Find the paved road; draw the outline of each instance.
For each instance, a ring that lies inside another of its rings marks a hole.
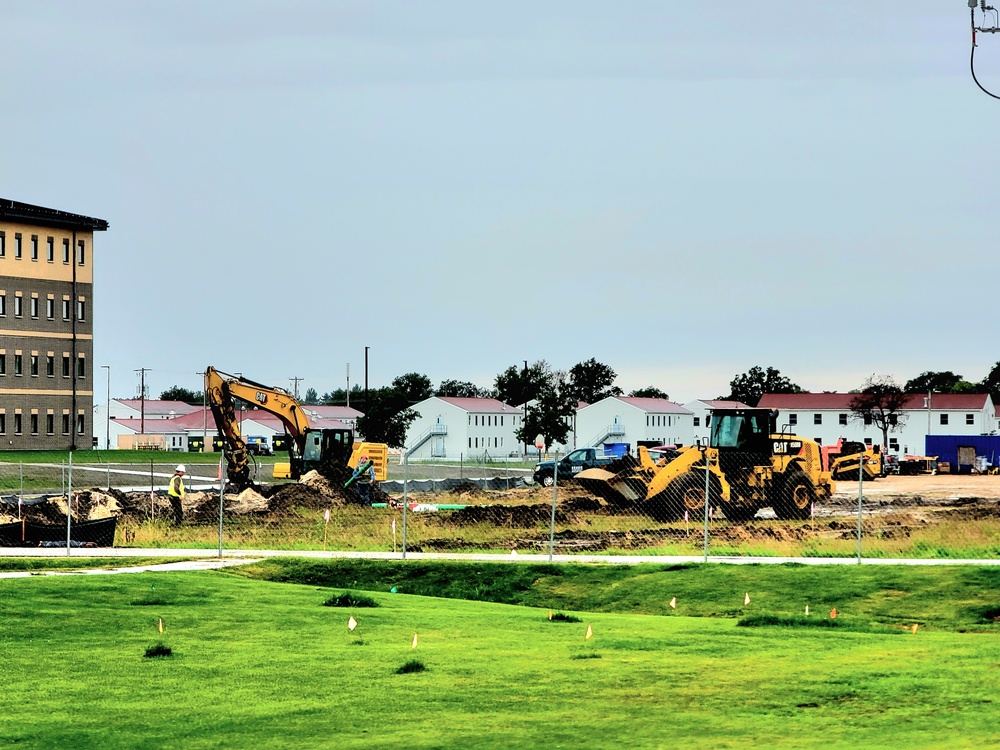
[[[222,566],[242,564],[272,557],[292,557],[316,559],[353,559],[400,560],[403,556],[398,552],[347,552],[280,550],[223,550],[223,558],[219,558],[217,549],[72,548],[69,557],[80,558],[110,558],[155,557],[188,558],[205,562],[214,561]],[[580,555],[555,554],[551,561],[558,563],[575,563],[629,565],[648,563],[669,565],[704,561],[702,556]],[[423,561],[442,560],[476,562],[544,563],[549,561],[548,554],[471,554],[449,553],[407,553],[406,560]],[[810,565],[858,565],[858,558],[771,557],[709,556],[709,562],[729,564],[772,564],[795,563]],[[899,559],[861,558],[862,565],[969,565],[992,566],[1000,565],[1000,559]],[[66,558],[66,548],[0,548],[0,557]]]

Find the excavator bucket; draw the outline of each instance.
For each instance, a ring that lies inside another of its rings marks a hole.
[[[574,479],[584,490],[604,499],[611,505],[626,506],[645,500],[649,481],[648,470],[641,460],[626,456],[611,464],[608,469],[598,468],[588,469],[577,474]],[[640,453],[646,449],[640,448]]]

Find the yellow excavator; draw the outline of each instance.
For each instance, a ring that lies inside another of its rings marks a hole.
[[[305,473],[314,469],[331,478],[340,478],[347,466],[356,464],[361,455],[367,455],[374,465],[377,482],[386,480],[388,450],[385,444],[361,442],[355,443],[353,432],[350,428],[311,428],[307,414],[295,398],[284,389],[263,385],[242,376],[224,373],[210,366],[205,371],[205,394],[221,436],[229,483],[239,491],[253,485],[251,474],[251,452],[241,432],[235,409],[237,398],[278,417],[283,424],[289,439],[284,440],[291,459],[284,472],[276,467],[275,475],[298,479]]]
[[[712,411],[712,429],[708,444],[682,448],[654,462],[645,448],[639,447],[638,459],[623,458],[615,471],[596,468],[579,473],[576,477],[577,484],[619,507],[633,507],[660,522],[677,521],[687,513],[704,513],[706,494],[712,507],[719,509],[729,521],[748,521],[762,508],[770,506],[780,519],[805,519],[811,515],[813,503],[834,493],[835,485],[829,472],[823,470],[819,445],[814,441],[775,430],[777,411],[746,409],[717,409]]]

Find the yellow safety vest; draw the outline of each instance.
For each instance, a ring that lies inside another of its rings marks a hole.
[[[184,498],[185,496],[185,490],[183,482],[183,477],[179,475],[174,475],[171,479],[168,488],[168,494],[173,497]]]

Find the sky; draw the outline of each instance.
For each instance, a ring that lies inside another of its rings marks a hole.
[[[977,90],[969,74],[969,9],[963,0],[915,0],[904,5],[848,0],[823,6],[785,2],[457,2],[217,1],[5,0],[0,7],[3,118],[0,197],[106,219],[111,228],[95,240],[95,365],[110,367],[112,396],[134,397],[142,367],[152,396],[175,384],[198,391],[206,365],[276,386],[328,390],[364,381],[364,351],[369,346],[369,385],[376,388],[409,371],[488,386],[508,366],[541,360],[562,371],[592,357],[614,368],[625,391],[654,384],[679,402],[725,395],[731,378],[755,365],[772,366],[806,390],[850,390],[875,373],[905,381],[926,370],[951,370],[978,381],[1000,357],[996,327],[999,268],[995,214],[1000,103]],[[1000,93],[1000,36],[983,35],[975,59],[980,82]]]

